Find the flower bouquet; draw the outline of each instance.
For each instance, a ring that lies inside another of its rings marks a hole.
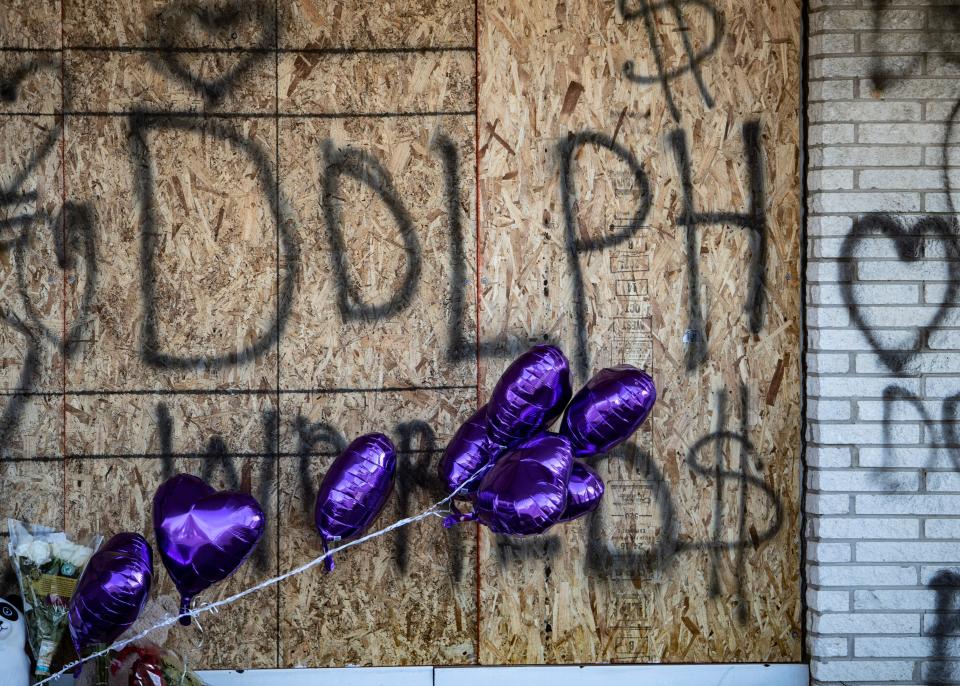
[[[69,601],[86,564],[103,539],[100,535],[93,535],[83,544],[72,541],[62,532],[36,525],[31,526],[9,518],[9,552],[18,580],[25,607],[29,642],[37,664],[35,672],[38,677],[49,675],[53,655],[66,629]]]

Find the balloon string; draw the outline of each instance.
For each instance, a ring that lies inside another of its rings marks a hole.
[[[194,609],[185,611],[176,616],[169,616],[163,620],[131,637],[114,643],[99,651],[67,664],[59,671],[38,682],[33,686],[41,686],[48,683],[87,662],[114,651],[120,651],[125,647],[144,638],[153,632],[172,625],[182,620],[194,618],[208,612],[216,612],[219,607],[231,604],[245,597],[307,571],[323,563],[337,553],[365,542],[380,537],[400,528],[435,515],[449,503],[477,477],[486,470],[486,465],[473,474],[449,495],[416,515],[399,520],[384,528],[329,549],[319,556],[299,566],[221,600],[204,604]]]

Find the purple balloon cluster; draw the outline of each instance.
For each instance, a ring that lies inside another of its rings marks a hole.
[[[571,400],[569,364],[559,348],[540,344],[514,361],[499,379],[488,402],[462,425],[446,448],[438,472],[448,491],[473,504],[472,512],[464,514],[455,508],[444,524],[476,519],[496,533],[518,536],[541,534],[556,523],[574,520],[596,509],[605,490],[601,478],[591,467],[577,459],[598,456],[628,439],[649,415],[657,397],[652,377],[629,365],[600,370]],[[181,614],[188,611],[193,597],[234,573],[253,551],[264,533],[266,518],[256,499],[244,493],[216,490],[198,477],[180,473],[159,486],[154,498],[153,523],[159,554],[181,596]],[[109,540],[90,560],[69,605],[69,628],[78,654],[96,645],[111,643],[136,621],[148,597],[153,579],[153,557],[149,543],[138,533],[120,533]],[[375,433],[359,436],[333,461],[318,490],[313,517],[326,553],[330,543],[360,536],[380,514],[392,490],[397,468],[396,450],[386,435]],[[563,414],[558,433],[547,430]],[[327,570],[333,570],[332,558],[326,558]]]
[[[496,533],[517,536],[541,534],[556,523],[574,520],[598,508],[605,488],[601,478],[590,466],[575,459],[599,456],[628,439],[646,419],[656,402],[656,389],[652,378],[642,370],[626,365],[600,370],[571,400],[569,364],[559,348],[539,344],[514,361],[501,376],[488,402],[462,425],[448,445],[439,465],[439,476],[449,491],[473,504],[472,512],[464,514],[452,505],[452,513],[443,523],[448,527],[459,521],[477,520]],[[563,417],[557,433],[546,431],[562,413]]]
[[[180,614],[188,612],[194,596],[233,574],[252,553],[265,531],[266,517],[256,499],[242,492],[218,491],[198,477],[180,473],[163,483],[155,493],[153,504],[153,526],[160,556],[181,597]],[[97,645],[112,643],[137,620],[148,598],[153,579],[153,553],[148,541],[138,533],[119,533],[92,556],[69,604],[69,630],[78,655]],[[320,485],[315,508],[315,521],[326,552],[329,543],[358,536],[380,515],[392,488],[396,467],[396,451],[388,438],[380,433],[357,437],[335,461]],[[183,625],[191,624],[188,616],[180,618]],[[326,559],[328,569],[334,568],[331,558]]]

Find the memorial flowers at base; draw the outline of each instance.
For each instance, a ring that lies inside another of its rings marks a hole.
[[[66,534],[46,527],[32,526],[11,518],[8,522],[9,538],[9,552],[18,581],[26,615],[29,643],[36,660],[36,675],[41,677],[49,674],[53,655],[66,629],[69,600],[87,563],[102,540],[99,535],[91,536],[82,543],[69,539]]]

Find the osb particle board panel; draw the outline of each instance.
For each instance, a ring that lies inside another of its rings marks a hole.
[[[681,3],[679,17],[670,3],[630,4],[620,13],[613,3],[499,0],[481,5],[479,53],[481,339],[509,331],[521,341],[548,338],[563,343],[582,382],[599,367],[626,362],[644,366],[655,376],[661,397],[644,434],[598,464],[608,492],[597,515],[516,546],[481,531],[480,662],[485,663],[788,661],[800,658],[799,537],[799,224],[798,161],[799,3],[762,2]],[[482,391],[488,393],[506,362],[480,358]],[[750,269],[752,249],[762,251],[761,234],[766,233],[765,279]],[[754,326],[746,303],[760,291],[765,299]],[[696,270],[700,318],[690,309],[691,270]],[[639,84],[624,72],[630,60],[634,76],[665,74],[665,80]],[[680,171],[684,157],[691,177],[685,194]],[[745,217],[706,217],[706,213],[749,214]]]
[[[544,3],[405,0],[372,11],[370,3],[315,0],[228,2],[77,0],[38,4],[11,0],[0,13],[0,113],[2,372],[0,517],[15,515],[79,531],[149,530],[150,500],[159,482],[180,469],[256,495],[271,517],[269,531],[248,566],[203,597],[220,598],[320,553],[311,518],[315,488],[337,451],[360,432],[384,430],[400,448],[399,480],[380,524],[414,513],[441,496],[434,472],[444,443],[486,395],[508,359],[535,341],[563,344],[578,373],[625,361],[651,368],[662,390],[657,412],[632,444],[599,464],[609,492],[601,513],[538,539],[510,542],[465,526],[446,533],[432,519],[339,556],[336,574],[309,573],[206,619],[203,632],[174,630],[168,639],[198,667],[235,667],[627,661],[789,660],[799,658],[797,160],[798,7],[683,4],[681,19],[659,5],[645,21],[637,6],[618,11],[612,2]],[[671,74],[692,53],[704,52],[720,19],[724,28],[716,49],[696,60],[701,86],[690,71],[671,75],[668,86],[624,79],[623,64],[632,58],[636,74],[657,72],[646,28],[659,40],[662,69]],[[739,214],[762,193],[757,212],[686,231],[682,212]],[[751,288],[750,240],[765,228],[765,284]],[[754,332],[743,303],[752,291],[766,296]],[[684,194],[676,164],[686,150],[691,190]],[[173,585],[160,569],[158,591],[169,604]]]

